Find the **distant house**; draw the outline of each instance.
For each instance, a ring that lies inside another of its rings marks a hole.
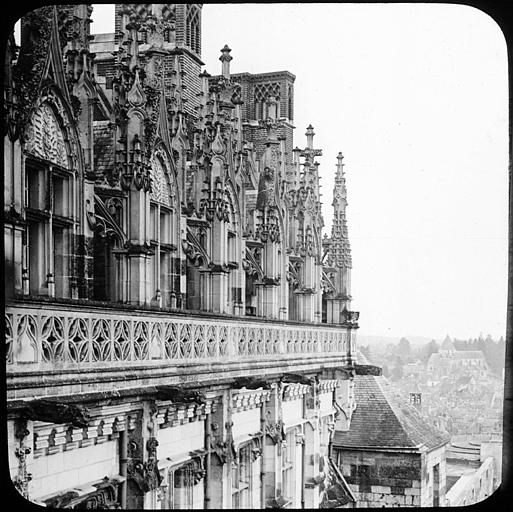
[[[408,506],[437,506],[445,502],[445,446],[449,441],[449,435],[430,426],[425,418],[411,405],[403,402],[391,392],[385,378],[365,375],[358,375],[355,380],[355,396],[357,405],[348,431],[335,431],[333,443],[333,459],[356,496],[356,507]]]
[[[458,392],[471,391],[475,389],[476,385],[476,381],[474,377],[471,375],[465,375],[458,377],[455,384],[457,393]]]
[[[441,376],[448,375],[453,375],[464,370],[469,370],[478,374],[483,374],[488,370],[488,366],[486,360],[482,351],[476,350],[470,350],[466,351],[460,350],[456,350],[450,338],[446,337],[439,350],[439,352],[431,354],[427,366],[427,370],[433,375]]]
[[[405,365],[403,368],[403,375],[406,377],[410,376],[414,376],[418,378],[424,371],[424,367],[421,364],[417,363],[412,363]]]

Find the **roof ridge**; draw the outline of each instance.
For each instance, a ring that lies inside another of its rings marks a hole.
[[[411,414],[420,416],[416,408],[405,402],[403,403],[399,401],[398,397],[394,396],[393,391],[391,388],[386,389],[386,386],[390,386],[389,382],[383,386],[382,382],[376,379],[376,383],[381,390],[390,408],[407,437],[413,446],[420,448],[424,443],[416,443],[414,438],[413,440],[411,434],[405,427],[404,422],[408,422],[409,419],[400,408],[404,406]]]

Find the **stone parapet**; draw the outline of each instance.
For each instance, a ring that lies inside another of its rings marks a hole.
[[[305,324],[233,317],[209,317],[205,315],[182,315],[159,312],[92,309],[82,306],[47,303],[34,304],[6,305],[7,378],[8,399],[16,399],[94,393],[100,389],[104,392],[140,392],[147,388],[164,384],[209,383],[245,376],[276,376],[294,370],[315,372],[322,368],[340,368],[351,364],[350,358],[353,330],[349,327]]]

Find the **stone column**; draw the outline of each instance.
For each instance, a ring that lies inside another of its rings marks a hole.
[[[216,403],[215,409],[210,415],[210,426],[209,430],[210,436],[210,465],[208,473],[209,501],[208,508],[217,509],[229,508],[231,505],[231,465],[233,458],[231,432],[231,411],[229,406],[230,396],[229,390],[224,390],[221,403]]]
[[[142,410],[128,420],[127,473],[127,508],[134,508],[138,509],[151,508],[154,502],[154,495],[161,483],[161,477],[158,467],[157,450],[158,442],[156,438],[158,426],[156,420],[157,408],[154,401],[144,401]]]

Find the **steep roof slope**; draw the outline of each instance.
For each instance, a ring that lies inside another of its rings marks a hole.
[[[429,450],[449,442],[449,435],[434,428],[427,424],[426,420],[413,406],[402,402],[394,396],[386,383],[386,378],[365,375],[355,377],[355,397],[357,405],[352,417],[349,431],[345,432],[337,431],[334,436],[334,446],[349,448],[396,448],[421,449],[424,444]]]

